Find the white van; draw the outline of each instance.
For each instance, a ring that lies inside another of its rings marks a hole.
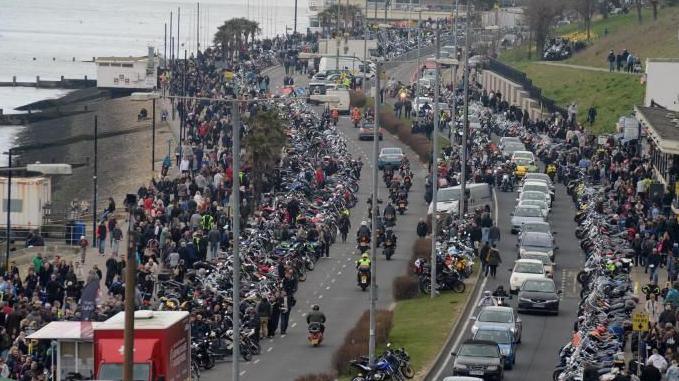
[[[326,89],[327,102],[332,110],[334,108],[338,109],[339,113],[345,115],[350,113],[350,94],[348,89]]]
[[[492,210],[493,204],[493,198],[490,186],[486,183],[471,183],[466,186],[468,205],[467,210],[469,211],[489,205]],[[437,192],[437,213],[442,213],[457,214],[459,210],[459,205],[461,189],[460,185],[452,187],[440,188]],[[428,214],[432,215],[433,210],[433,203],[429,204]]]

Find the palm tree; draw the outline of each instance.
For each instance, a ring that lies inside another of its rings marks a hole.
[[[361,8],[355,5],[336,4],[326,8],[321,12],[318,15],[320,22],[322,28],[326,31],[337,28],[337,23],[338,17],[341,19],[344,25],[344,30],[355,29],[359,27],[357,20],[363,20],[362,12]],[[348,22],[347,19],[350,19],[351,23]]]
[[[258,200],[264,186],[264,175],[272,172],[280,160],[281,155],[281,151],[285,144],[286,140],[284,121],[276,112],[259,110],[256,114],[247,120],[248,129],[244,141],[246,149],[248,162],[252,165],[253,183],[255,191],[255,200]]]
[[[261,30],[258,23],[244,18],[234,18],[224,22],[224,24],[219,27],[217,32],[214,37],[214,41],[215,45],[220,46],[224,55],[225,59],[229,60],[233,58],[234,54],[237,54],[244,44],[247,45],[249,40],[254,41],[255,36],[261,32]]]

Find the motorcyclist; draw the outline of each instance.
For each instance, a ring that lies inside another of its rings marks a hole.
[[[391,227],[387,227],[386,229],[384,242],[385,241],[384,247],[387,248],[388,246],[386,242],[391,240],[391,245],[389,246],[393,246],[395,248],[397,240],[397,238]]]
[[[371,261],[369,252],[364,252],[361,256],[356,262],[357,276],[357,280],[360,284],[360,276],[361,272],[370,271]]]
[[[483,296],[479,302],[478,306],[480,307],[489,306],[496,306],[497,302],[490,291],[484,291]]]
[[[408,202],[408,193],[404,187],[401,187],[398,192],[397,198],[397,202],[399,203],[404,202],[407,206]]]
[[[496,297],[500,297],[509,298],[510,296],[505,290],[503,286],[501,285],[499,285],[493,293],[492,296]]]
[[[396,211],[393,205],[390,202],[385,206],[383,215],[384,217],[385,222],[391,220],[395,219],[396,213]]]
[[[307,314],[306,319],[308,325],[315,323],[319,323],[321,332],[324,333],[325,327],[326,318],[324,314],[320,310],[319,305],[313,305],[311,312]]]
[[[357,232],[357,242],[360,242],[362,238],[363,239],[367,239],[369,243],[370,240],[371,234],[370,228],[368,226],[367,221],[362,221],[360,226]]]

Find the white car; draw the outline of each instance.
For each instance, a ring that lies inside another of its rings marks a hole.
[[[549,194],[551,202],[554,198],[554,193],[550,188],[548,184],[542,181],[525,181],[522,185],[519,191],[521,193],[525,191],[536,191]]]
[[[527,190],[525,191],[520,191],[519,197],[515,200],[519,203],[525,200],[541,200],[545,202],[551,206],[552,198],[550,194],[541,191],[533,190]]]
[[[545,272],[546,277],[553,278],[554,276],[556,265],[547,253],[536,251],[528,251],[520,246],[519,253],[519,259],[533,259],[541,261],[543,265]]]
[[[541,181],[546,183],[553,192],[554,190],[554,185],[551,179],[548,175],[544,173],[534,172],[530,172],[525,174],[522,180],[522,184],[523,183],[530,181]]]
[[[546,276],[543,262],[535,259],[520,259],[515,261],[514,267],[510,279],[510,293],[517,293],[525,280],[530,279],[539,279],[546,278]]]
[[[516,206],[518,207],[531,206],[536,206],[540,208],[542,212],[544,219],[547,219],[550,211],[549,205],[546,202],[542,200],[523,200]]]
[[[531,165],[535,165],[535,158],[533,153],[529,151],[514,151],[512,155],[511,161],[514,162],[518,160],[525,160],[530,161]]]

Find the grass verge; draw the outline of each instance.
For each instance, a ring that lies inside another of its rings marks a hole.
[[[644,92],[644,87],[637,76],[622,75],[543,65],[533,63],[524,65],[523,71],[530,77],[534,84],[543,90],[543,94],[565,107],[574,101],[578,104],[578,121],[585,126],[588,109],[593,105],[597,108],[598,114],[595,124],[591,127],[591,131],[596,134],[609,133],[615,131],[615,124],[620,116],[628,114],[633,110],[633,106],[643,102]]]
[[[390,334],[390,341],[397,346],[403,345],[411,356],[411,363],[416,373],[421,371],[435,360],[435,357],[443,346],[455,322],[459,320],[461,314],[473,288],[469,283],[465,292],[460,294],[449,292],[444,292],[432,300],[428,295],[422,295],[416,298],[398,302],[394,311],[393,322],[393,327]],[[468,279],[476,279],[478,270],[475,265],[474,274]]]

